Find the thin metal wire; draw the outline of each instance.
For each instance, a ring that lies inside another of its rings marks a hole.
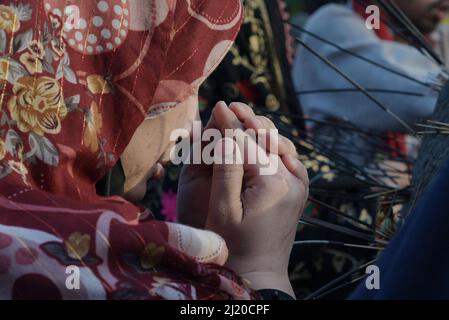
[[[298,91],[297,90],[296,95],[302,95],[319,94],[338,93],[359,92],[359,90],[354,88],[341,88],[339,89],[324,89],[310,90]],[[421,97],[426,96],[424,95],[425,94],[412,92],[395,90],[379,89],[375,89],[367,88],[365,89],[369,92],[378,93],[390,94],[403,95]]]
[[[330,210],[336,214],[337,215],[362,225],[366,227],[369,231],[387,239],[391,238],[390,237],[379,230],[377,228],[380,226],[374,225],[376,226],[371,225],[360,220],[347,214],[346,214],[340,210],[322,201],[315,199],[311,196],[307,199],[311,202],[324,207]]]
[[[288,21],[284,21],[284,23],[288,24],[294,28],[310,36],[339,50],[350,55],[368,63],[378,68],[399,76],[419,84],[426,87],[432,88],[432,85],[425,82],[419,80],[396,70],[388,67],[368,58],[354,52],[339,45],[312,32],[292,23]]]
[[[386,11],[398,20],[410,33],[414,37],[417,42],[441,67],[445,69],[445,64],[439,56],[426,40],[422,33],[418,29],[410,20],[407,16],[397,5],[394,1],[386,0],[377,0]]]
[[[414,136],[417,137],[415,130],[413,129],[399,117],[387,107],[385,106],[372,95],[363,88],[359,83],[354,80],[334,64],[328,59],[300,39],[296,38],[297,42],[300,44],[320,60],[326,64],[335,71],[342,77],[357,88],[370,100],[377,106],[392,117],[394,119],[407,131]]]
[[[385,249],[385,247],[381,247],[368,245],[364,245],[347,243],[337,241],[323,240],[304,240],[302,241],[296,241],[295,240],[294,245],[332,245],[348,247],[355,248],[366,249],[370,250],[381,251]]]
[[[326,284],[319,289],[312,293],[307,297],[303,300],[308,300],[315,299],[321,295],[323,293],[330,289],[341,281],[365,268],[370,265],[371,265],[376,262],[376,259],[374,259],[353,269],[348,272],[347,272]]]
[[[320,299],[330,294],[342,289],[346,287],[354,284],[362,280],[367,277],[367,273],[363,275],[358,277],[354,279],[344,283],[334,288],[324,292],[320,295],[314,298],[315,299]]]

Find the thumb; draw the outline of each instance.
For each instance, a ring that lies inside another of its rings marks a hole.
[[[204,263],[213,263],[223,265],[226,263],[228,256],[228,249],[224,239],[214,232],[197,229],[183,225],[174,223],[166,223],[168,230],[168,241],[171,246],[180,251],[195,259],[196,261]]]
[[[209,212],[207,222],[207,228],[223,234],[227,226],[240,224],[243,216],[243,210],[241,200],[241,194],[244,171],[240,151],[237,145],[232,139],[225,138],[216,143],[214,150],[214,159],[213,172],[209,205]]]

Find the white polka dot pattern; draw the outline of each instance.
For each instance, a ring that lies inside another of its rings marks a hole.
[[[97,1],[75,0],[70,2],[70,6],[64,7],[65,1],[55,0],[44,0],[44,6],[47,13],[51,13],[60,17],[64,24],[64,37],[68,45],[73,49],[84,54],[95,54],[106,53],[114,50],[124,43],[129,31],[129,21],[130,17],[129,2],[135,0],[119,0]]]

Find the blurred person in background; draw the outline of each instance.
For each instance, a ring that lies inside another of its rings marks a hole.
[[[430,84],[426,86],[376,67],[308,35],[303,34],[303,41],[333,63],[374,95],[381,102],[407,123],[412,124],[431,115],[436,103],[438,92],[431,87],[433,82],[441,76],[442,68],[418,51],[416,47],[397,36],[394,32],[397,26],[386,22],[391,20],[384,11],[380,11],[380,29],[369,29],[365,22],[369,16],[366,12],[366,7],[376,1],[349,1],[344,4],[329,4],[322,7],[311,16],[306,25],[306,30],[357,54],[397,71],[420,82]],[[354,89],[352,85],[303,47],[299,45],[293,69],[294,80],[299,99],[305,114],[316,119],[339,120],[348,121],[362,128],[379,132],[400,132],[405,129],[392,117],[383,111],[360,92],[351,91],[335,92],[340,89]],[[449,12],[449,0],[395,0],[395,2],[426,37],[443,59],[447,59],[448,51],[446,30],[439,25]]]
[[[441,66],[422,54],[412,43],[400,38],[396,32],[397,26],[391,23],[393,19],[381,10],[380,29],[369,30],[366,25],[366,6],[376,1],[314,1],[304,0],[306,11],[311,14],[304,26],[306,30],[343,48],[417,80],[413,81],[376,67],[317,39],[305,33],[299,33],[303,41],[333,63],[365,88],[383,104],[390,109],[408,124],[412,125],[421,119],[430,117],[436,105],[438,91],[434,83],[443,72]],[[417,142],[411,137],[404,134],[404,128],[392,117],[383,111],[365,96],[354,89],[353,85],[303,47],[298,45],[292,73],[299,102],[306,117],[312,120],[306,122],[313,138],[357,166],[365,170],[387,166],[390,176],[393,168],[401,173],[397,176],[382,178],[384,182],[399,188],[410,184],[409,172],[411,168],[403,162],[386,162],[380,159],[404,158],[411,160],[415,155]],[[396,3],[424,34],[426,39],[445,62],[449,61],[447,44],[449,37],[445,35],[448,29],[441,23],[448,13],[448,1],[405,1],[397,0]],[[333,250],[323,248],[312,264],[298,264],[294,276],[304,283],[304,279],[326,278],[332,269],[335,274],[343,274],[348,261],[356,261],[354,252],[329,254]],[[378,226],[396,226],[396,222],[385,217],[373,206],[361,196],[357,201],[344,201],[333,199],[320,199],[347,214],[369,223],[375,221]],[[355,131],[342,131],[337,127],[341,124],[358,127],[367,131],[379,133],[394,151],[389,157],[368,137]],[[332,184],[341,191],[364,195],[368,190],[357,185],[356,181],[344,180],[338,177]],[[318,207],[319,217],[329,220],[324,209]],[[358,261],[371,259],[367,255],[358,257]],[[322,119],[329,124],[319,124]],[[295,25],[299,20],[292,20]]]

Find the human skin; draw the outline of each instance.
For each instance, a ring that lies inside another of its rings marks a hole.
[[[214,164],[206,224],[207,229],[217,232],[225,239],[229,249],[230,255],[226,265],[251,282],[252,287],[257,290],[271,288],[280,290],[295,296],[288,277],[288,262],[296,232],[298,222],[304,208],[308,194],[308,186],[309,182],[305,168],[296,158],[296,150],[285,138],[280,140],[279,146],[277,151],[280,159],[276,173],[272,175],[261,175],[259,171],[261,166],[258,162],[254,165],[243,164],[221,165]],[[222,103],[217,105],[213,111],[213,117],[214,125],[222,131],[228,128],[236,130],[248,128],[268,129],[275,127],[268,119],[256,116],[248,106],[236,105],[232,110]],[[247,149],[238,142],[242,154],[242,158],[246,158],[245,153]],[[177,191],[182,194],[185,185]]]
[[[441,21],[447,17],[449,13],[449,0],[395,0],[396,3],[404,12],[410,19],[418,28],[421,32],[425,33],[430,33],[434,31],[437,27]]]
[[[163,166],[169,163],[170,159],[170,152],[177,141],[170,141],[170,135],[173,130],[178,129],[185,129],[186,133],[191,133],[194,120],[199,119],[198,105],[198,99],[195,94],[184,101],[180,103],[173,109],[153,118],[147,119],[139,126],[121,157],[122,166],[124,171],[125,177],[124,193],[126,198],[130,201],[137,202],[143,198],[146,192],[147,182],[150,178],[162,179],[164,172]],[[179,138],[189,138],[187,136]]]
[[[244,165],[215,165],[207,169],[209,175],[193,174],[201,179],[184,182],[181,176],[179,195],[182,200],[177,203],[186,212],[196,212],[196,205],[200,202],[207,206],[199,211],[205,215],[202,219],[207,221],[206,225],[199,226],[186,220],[185,224],[208,229],[217,233],[225,239],[229,249],[229,258],[226,265],[249,281],[254,289],[274,288],[284,291],[294,296],[287,274],[288,259],[293,244],[298,220],[303,209],[308,192],[308,183],[306,170],[296,158],[296,151],[292,143],[284,137],[280,137],[278,146],[280,161],[280,167],[275,175],[266,177],[260,176],[256,166],[248,167]],[[145,194],[146,182],[153,174],[160,175],[160,168],[169,158],[170,151],[174,144],[169,138],[171,131],[180,128],[191,129],[193,120],[197,118],[197,100],[193,97],[182,105],[153,119],[147,120],[137,131],[121,159],[126,178],[125,189],[128,199],[137,200]],[[249,107],[244,106],[229,108],[221,102],[213,111],[213,118],[210,125],[220,130],[248,127],[269,129],[275,126],[265,118],[255,116]],[[203,193],[204,188],[209,188],[209,193]],[[193,195],[190,199],[184,195]],[[203,200],[209,197],[209,201]]]

